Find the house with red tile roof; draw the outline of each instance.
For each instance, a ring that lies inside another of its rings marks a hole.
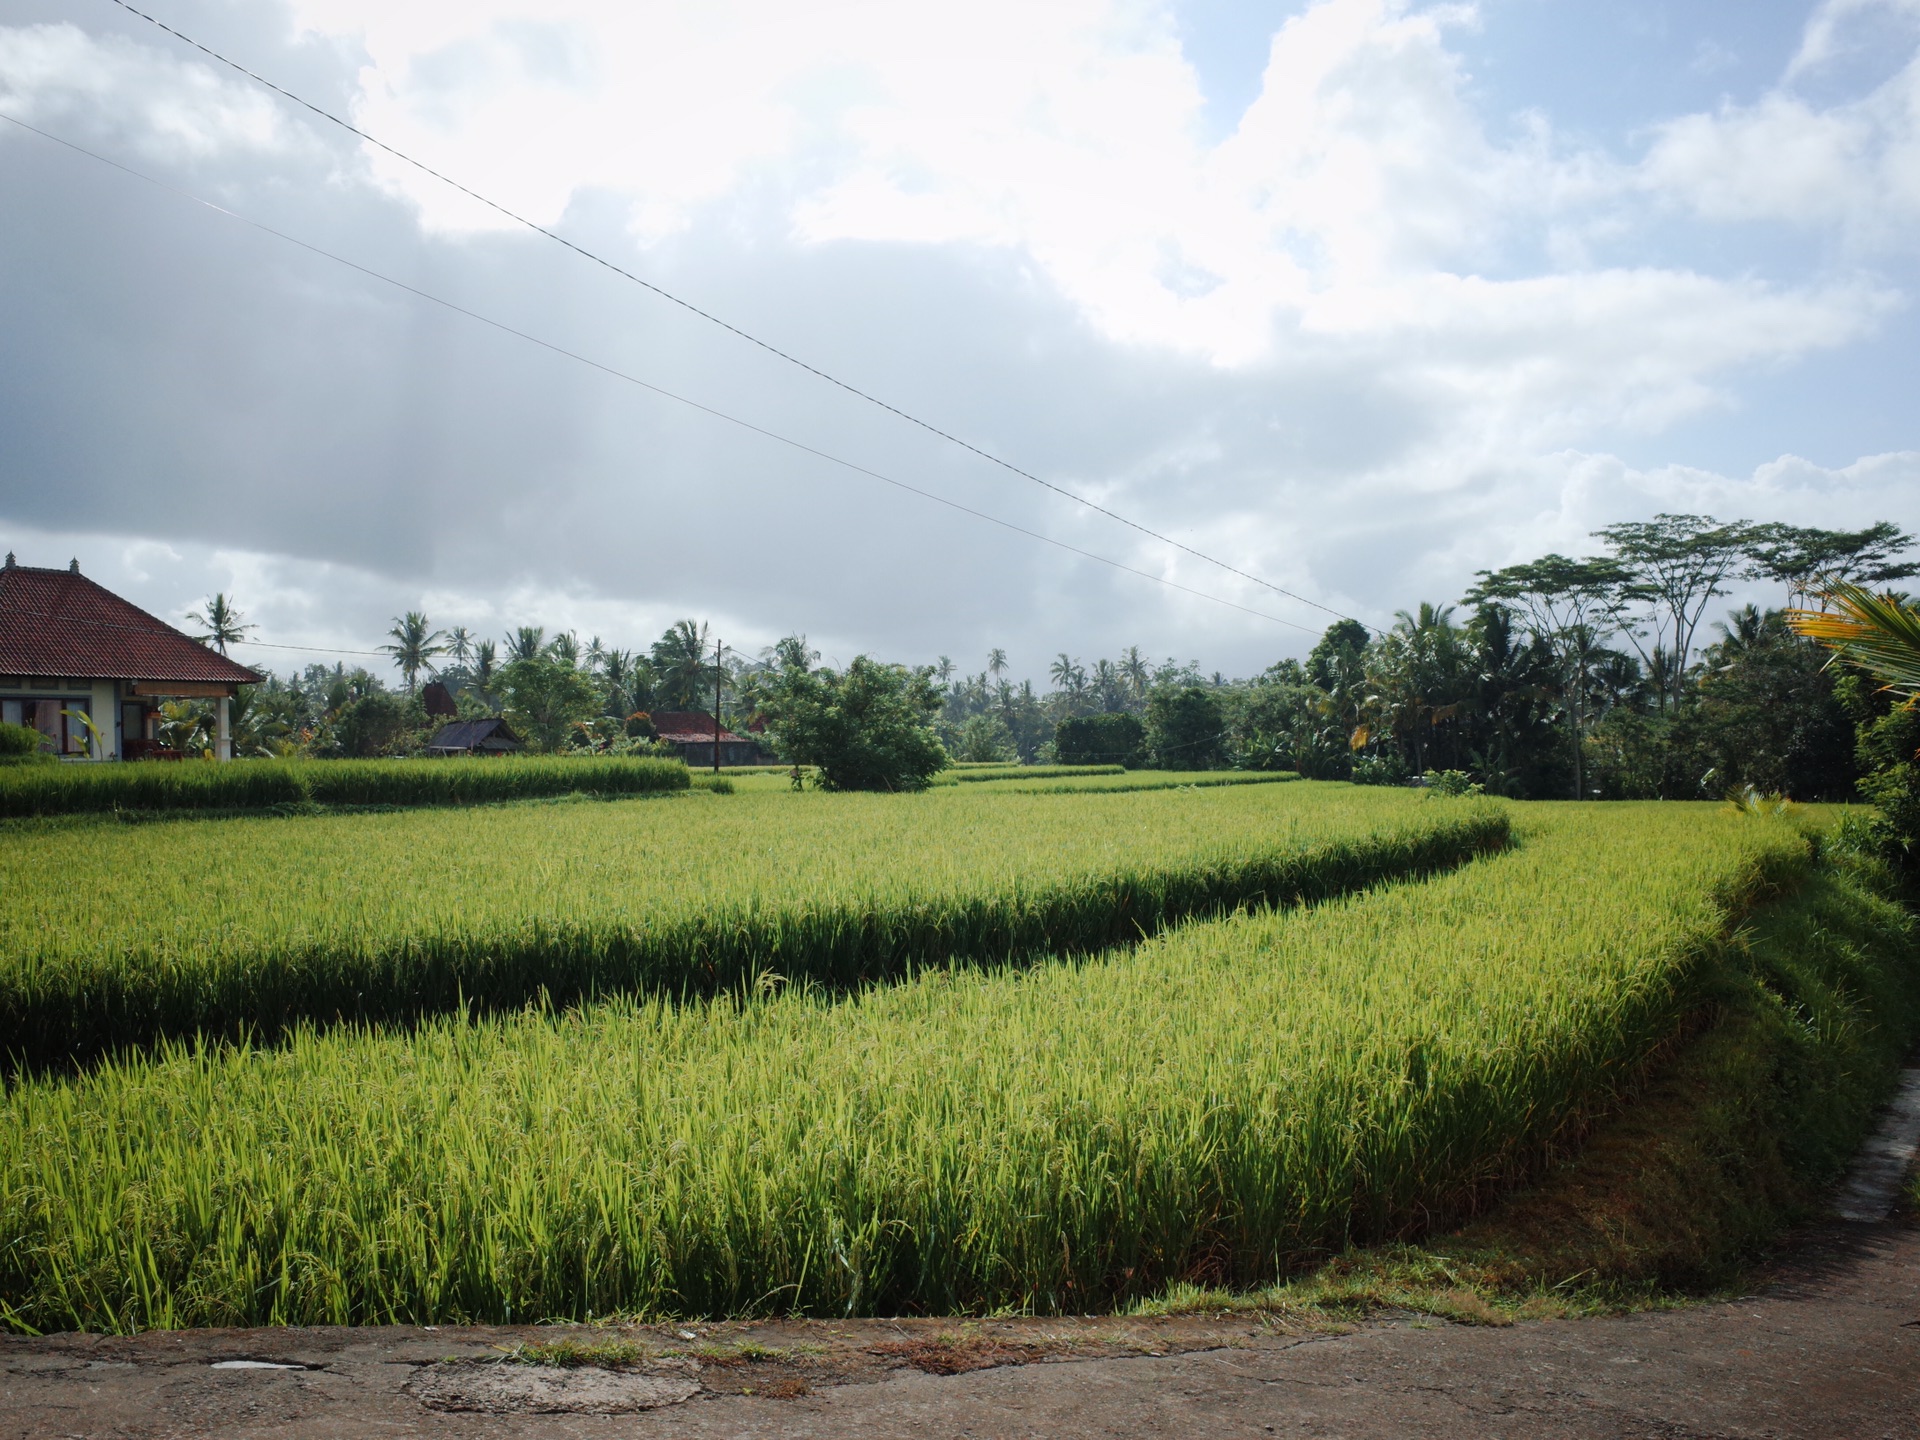
[[[64,758],[102,760],[133,758],[155,751],[154,718],[162,701],[180,698],[215,698],[219,759],[230,759],[229,703],[239,685],[257,683],[264,678],[126,601],[80,573],[77,559],[65,570],[20,566],[10,552],[0,570],[0,720],[40,729],[48,749]]]
[[[681,712],[655,711],[649,717],[659,741],[672,745],[690,768],[711,768],[715,765],[714,751],[717,742],[721,767],[759,764],[763,757],[757,742],[719,726],[710,712],[700,711]]]

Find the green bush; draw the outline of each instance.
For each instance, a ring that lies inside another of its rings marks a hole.
[[[1351,777],[1353,783],[1359,785],[1401,785],[1407,780],[1405,768],[1397,755],[1390,753],[1357,758],[1352,762]]]
[[[1473,781],[1468,773],[1458,770],[1427,771],[1423,775],[1429,796],[1453,797],[1472,796],[1484,794],[1484,786]]]
[[[882,663],[857,655],[843,674],[830,669],[810,670],[798,665],[785,668],[771,687],[765,707],[782,752],[791,763],[816,767],[816,785],[831,791],[908,791],[924,789],[949,760],[929,722],[944,702],[926,672]]]
[[[1138,717],[1129,713],[1111,713],[1068,718],[1060,722],[1055,733],[1056,758],[1061,765],[1118,765],[1130,768],[1140,768],[1145,760],[1146,727]]]
[[[0,765],[21,765],[38,763],[52,758],[44,753],[44,737],[38,730],[30,727],[0,722]]]
[[[1156,689],[1149,698],[1147,714],[1147,737],[1156,767],[1177,770],[1202,770],[1215,768],[1222,763],[1226,736],[1226,719],[1217,695],[1198,685],[1181,687],[1165,686]]]

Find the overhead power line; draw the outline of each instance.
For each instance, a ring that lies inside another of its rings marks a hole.
[[[322,248],[16,118],[0,112],[0,119],[49,141],[246,226],[452,312],[630,384],[776,442],[932,502],[1109,567],[1246,614],[1311,634],[1318,634],[1312,628],[1194,588],[1082,548],[923,489],[657,385]]]
[[[517,212],[419,160],[162,21],[125,0],[109,1],[244,77],[517,224],[825,382],[986,461],[1152,539],[1294,601],[1377,632],[1373,626],[1168,536],[1067,488],[1039,476],[810,363]]]
[[[56,621],[66,628],[86,628],[149,635],[154,633],[150,627],[130,625],[92,617],[30,609],[14,608],[9,613]],[[242,638],[228,640],[228,645],[240,645],[318,653],[379,656],[387,656],[389,652],[381,650],[366,650],[269,642]],[[209,637],[189,637],[198,643],[218,648]]]

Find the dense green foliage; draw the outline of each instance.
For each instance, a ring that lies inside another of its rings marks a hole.
[[[508,724],[538,748],[549,751],[561,748],[576,726],[594,717],[602,702],[591,679],[577,668],[547,655],[512,662],[501,671],[497,686]]]
[[[0,818],[111,811],[223,810],[310,806],[433,806],[466,805],[578,793],[605,796],[648,794],[687,789],[687,770],[677,759],[584,757],[347,761],[250,761],[219,764],[200,762],[138,762],[104,765],[60,764],[0,772]]]
[[[618,1001],[567,1014],[432,1022],[409,1036],[304,1031],[276,1050],[179,1050],[12,1088],[0,1137],[0,1295],[15,1326],[117,1328],[168,1325],[528,1318],[611,1313],[1089,1311],[1184,1280],[1246,1286],[1326,1248],[1418,1227],[1530,1168],[1548,1148],[1606,1110],[1697,1004],[1747,906],[1805,871],[1806,842],[1785,823],[1692,807],[1633,807],[1529,813],[1520,849],[1438,877],[1321,906],[1186,926],[1129,951],[1023,971],[937,972],[841,1001],[811,990],[705,1004]],[[1415,805],[1418,814],[1478,812],[1477,802]],[[1204,797],[1148,796],[1123,802],[1151,810]]]
[[[497,1007],[639,988],[679,994],[758,984],[767,974],[846,987],[952,958],[991,961],[1122,945],[1190,915],[1336,895],[1389,877],[1446,867],[1505,840],[1507,816],[1491,808],[1422,806],[1415,797],[1288,785],[1073,798],[992,793],[992,785],[965,785],[920,796],[751,794],[644,805],[561,804],[348,816],[44,828],[29,846],[0,847],[0,1054],[41,1064],[195,1029],[275,1032],[298,1017],[404,1019],[470,1005]]]
[[[18,765],[40,760],[44,738],[38,730],[28,726],[0,722],[0,765]]]
[[[883,664],[859,655],[843,672],[797,664],[785,666],[765,694],[764,709],[782,754],[795,763],[814,767],[816,782],[824,789],[903,791],[922,789],[947,763],[947,756],[929,722],[941,703],[926,672]]]
[[[1138,768],[1146,758],[1147,733],[1145,725],[1138,716],[1123,711],[1119,712],[1069,717],[1056,726],[1054,743],[1056,760],[1063,765],[1114,765]]]

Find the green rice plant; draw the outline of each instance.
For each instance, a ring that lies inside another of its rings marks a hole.
[[[628,795],[686,790],[689,774],[680,760],[620,757],[506,757],[347,761],[140,762],[23,767],[0,770],[0,818],[111,811],[235,810],[309,806],[455,806],[567,794]]]
[[[1124,766],[1118,765],[1025,765],[999,762],[961,763],[935,775],[934,784],[976,783],[1016,778],[1034,780],[1074,776],[1122,775],[1126,773]]]
[[[1072,805],[971,786],[917,796],[742,794],[637,806],[556,804],[358,815],[42,828],[28,844],[0,847],[0,1054],[31,1068],[194,1031],[273,1034],[294,1020],[402,1020],[468,1006],[490,1009],[642,989],[684,994],[757,986],[763,973],[846,988],[948,960],[1000,961],[1128,943],[1186,916],[1337,895],[1397,875],[1447,867],[1506,840],[1507,812],[1492,803],[1437,815],[1400,793],[1365,796],[1340,785],[1085,798]]]
[[[1176,789],[1192,790],[1228,786],[1267,785],[1300,780],[1298,773],[1283,771],[1116,771],[1074,775],[1030,781],[1018,775],[994,776],[987,787],[998,793],[1051,794],[1107,794]]]
[[[1807,840],[1791,826],[1675,804],[1528,808],[1517,847],[1423,883],[1385,887],[1313,908],[1188,924],[1128,951],[1022,970],[939,970],[841,999],[807,987],[686,1005],[632,997],[567,1012],[434,1020],[408,1035],[304,1027],[277,1049],[168,1045],[158,1057],[116,1059],[81,1077],[26,1079],[10,1089],[0,1130],[0,1312],[18,1329],[527,1319],[545,1317],[1101,1310],[1176,1285],[1246,1288],[1353,1241],[1406,1234],[1475,1205],[1578,1134],[1672,1041],[1749,906],[1795,882],[1807,863]],[[1297,787],[1218,797],[1287,802]]]

